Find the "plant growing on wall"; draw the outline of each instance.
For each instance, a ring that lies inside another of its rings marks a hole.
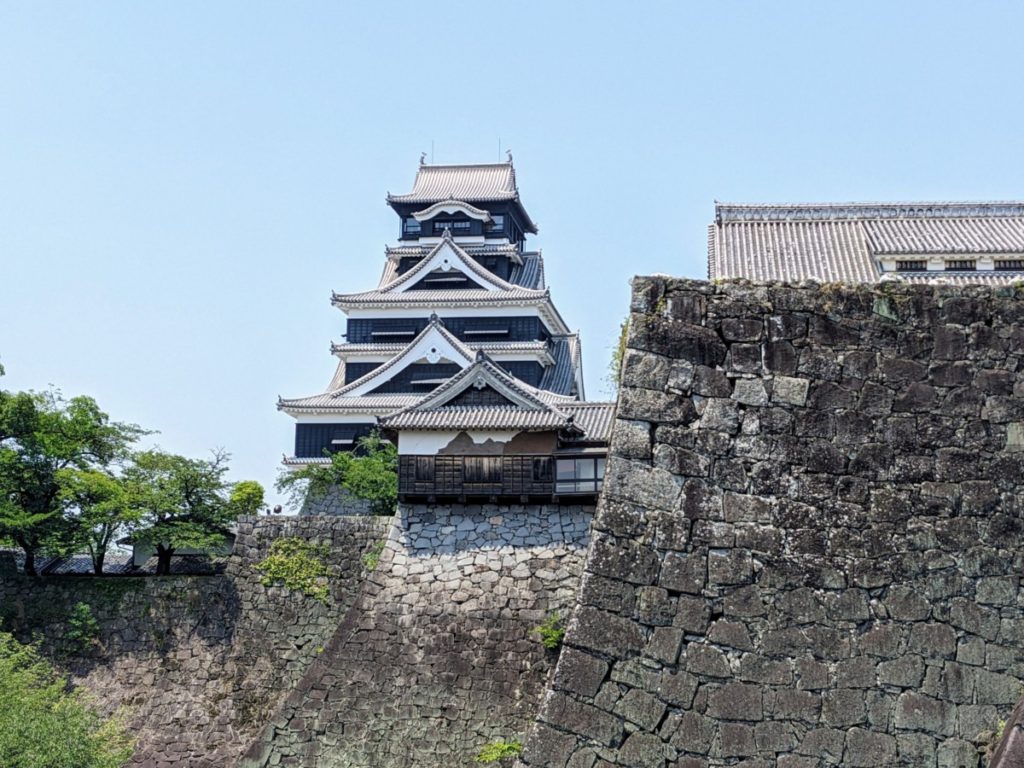
[[[330,595],[327,582],[328,569],[323,559],[329,551],[325,545],[315,545],[296,537],[277,538],[272,544],[268,556],[254,567],[261,573],[261,585],[270,586],[278,584],[307,595],[325,603]]]
[[[562,624],[560,616],[556,611],[548,615],[543,623],[534,629],[540,635],[541,641],[544,647],[551,650],[556,649],[560,646],[564,637],[566,631]]]
[[[91,649],[98,641],[100,633],[100,626],[88,604],[83,602],[77,602],[67,619],[67,626],[64,638],[69,650],[74,653],[84,653]]]
[[[21,645],[10,634],[0,633],[0,765],[21,768],[122,768],[131,757],[135,746],[120,718],[103,719],[80,691],[68,691],[67,683],[38,653],[34,647]]]
[[[518,741],[496,740],[485,745],[475,757],[475,762],[485,764],[499,763],[519,756],[523,750],[523,745]]]
[[[359,439],[354,451],[330,454],[330,464],[309,465],[293,470],[283,470],[275,485],[280,492],[289,494],[291,504],[298,509],[307,501],[322,498],[336,488],[342,488],[356,498],[369,501],[374,514],[389,515],[394,513],[398,495],[397,449],[392,443],[382,440],[376,433]]]
[[[618,337],[614,346],[605,379],[612,393],[617,392],[621,375],[621,370],[627,343],[629,318],[627,316],[620,324]]]
[[[362,561],[365,568],[369,571],[375,571],[379,564],[380,559],[385,547],[385,541],[379,541],[372,545],[367,552],[362,555]]]

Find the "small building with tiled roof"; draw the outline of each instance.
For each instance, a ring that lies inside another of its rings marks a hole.
[[[491,457],[507,449],[523,460],[522,445],[542,450],[543,478],[533,489],[544,486],[548,497],[556,496],[557,461],[554,453],[572,446],[588,455],[601,452],[601,474],[612,405],[586,405],[579,335],[571,330],[557,309],[546,281],[542,253],[526,248],[526,237],[538,230],[521,203],[511,156],[506,163],[474,165],[420,165],[410,194],[388,195],[387,202],[401,219],[398,245],[387,247],[380,283],[369,291],[332,294],[331,304],[346,315],[345,342],[330,345],[338,364],[326,391],[309,396],[279,400],[278,407],[296,420],[295,451],[284,460],[290,466],[327,461],[333,452],[353,449],[362,437],[382,428],[397,441],[401,456],[464,456],[472,466],[478,454]],[[462,383],[469,373],[496,377],[494,387],[537,399],[539,408],[478,407],[469,410],[449,405],[439,409],[423,406]],[[600,477],[588,477],[586,493],[596,493]],[[598,465],[588,457],[587,473],[597,472]]]
[[[713,279],[743,278],[758,281],[878,282],[885,280],[963,284],[1009,284],[1024,279],[1024,202],[957,203],[947,202],[914,203],[784,204],[738,204],[716,203],[715,220],[708,230],[708,278]]]

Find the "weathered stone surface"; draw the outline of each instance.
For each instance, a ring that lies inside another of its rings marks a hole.
[[[6,574],[0,582],[0,614],[6,614],[8,606],[21,604],[13,628],[19,633],[39,632],[54,644],[43,645],[69,667],[75,683],[91,691],[107,710],[128,706],[132,731],[140,740],[133,764],[168,766],[216,766],[232,764],[328,643],[336,625],[354,603],[366,573],[361,556],[385,539],[392,524],[391,518],[299,516],[240,519],[236,543],[223,575],[204,576],[71,578],[30,579]],[[280,537],[296,537],[325,546],[331,596],[325,603],[281,587],[264,587],[254,566],[266,556],[272,541]],[[59,646],[72,607],[79,601],[89,605],[101,628],[98,644],[85,655],[67,655]]]
[[[634,320],[649,328],[630,346],[641,355],[672,357],[692,366],[691,389],[672,390],[693,402],[696,420],[674,424],[675,410],[645,414],[653,467],[618,474],[598,508],[597,529],[606,515],[618,534],[657,557],[655,583],[627,567],[607,578],[632,596],[600,601],[647,638],[643,647],[593,649],[610,665],[609,678],[619,684],[603,710],[626,719],[622,686],[638,687],[667,705],[661,724],[646,730],[632,715],[629,738],[653,746],[655,735],[678,751],[674,765],[806,768],[982,766],[986,720],[998,722],[1021,695],[1019,678],[1024,672],[1024,607],[1018,578],[1024,565],[1020,483],[1024,473],[1024,311],[1019,293],[1008,289],[886,285],[881,297],[876,286],[755,285],[648,278],[644,284],[661,303],[636,298]],[[583,646],[607,635],[609,622],[594,613],[590,637],[574,622],[566,642]],[[605,745],[593,765],[627,766],[641,754]],[[612,462],[637,453],[630,426],[612,441]],[[685,324],[670,320],[666,308],[676,295],[701,297],[688,302]],[[636,528],[624,524],[610,497],[633,508]],[[603,575],[614,570],[596,546],[593,562]],[[651,493],[651,471],[665,471],[656,483],[668,493]],[[681,491],[673,506],[664,506],[674,483]],[[589,596],[576,613],[599,607]],[[581,739],[576,755],[597,747]],[[676,614],[665,626],[667,606]]]

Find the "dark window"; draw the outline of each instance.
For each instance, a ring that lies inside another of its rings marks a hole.
[[[605,467],[605,457],[580,457],[578,458],[558,458],[556,464],[556,493],[596,493],[600,491],[602,486]]]
[[[533,482],[551,482],[553,478],[553,460],[549,457],[534,457],[532,461],[532,478]]]
[[[998,270],[1008,271],[1013,270],[1024,270],[1024,259],[1013,259],[1009,260],[995,260],[995,269]]]
[[[438,233],[446,229],[450,230],[454,233],[469,232],[471,228],[471,222],[464,220],[436,220],[433,222],[434,232]]]
[[[952,270],[971,271],[976,270],[976,260],[951,260],[946,263],[946,270]]]
[[[496,484],[501,482],[501,457],[464,457],[464,482],[469,483],[487,483]]]
[[[415,480],[421,482],[433,482],[434,476],[435,463],[433,457],[424,457],[420,456],[415,458]]]
[[[499,232],[504,230],[504,215],[498,214],[492,215],[492,219],[487,228],[489,232]]]
[[[420,234],[421,230],[421,223],[413,217],[410,217],[403,219],[403,230],[405,234]]]
[[[925,271],[927,267],[927,262],[924,260],[901,260],[897,262],[897,271]]]

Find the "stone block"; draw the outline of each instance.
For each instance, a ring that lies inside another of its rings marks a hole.
[[[559,729],[584,736],[602,745],[613,746],[620,742],[623,732],[623,725],[618,718],[593,706],[583,703],[564,694],[556,692],[549,697],[541,714],[542,719]]]
[[[640,625],[632,621],[608,612],[587,606],[580,606],[575,612],[570,627],[570,633],[576,645],[586,650],[590,650],[618,658],[626,658],[639,652],[645,644],[645,635]]]
[[[911,691],[907,691],[898,696],[894,720],[897,728],[908,730],[920,730],[948,736],[955,734],[956,718],[956,708],[954,704]]]
[[[723,720],[739,720],[756,721],[761,719],[763,715],[762,696],[761,686],[734,682],[723,685],[709,694],[707,714],[711,717]]]
[[[570,647],[563,647],[560,654],[554,678],[554,689],[569,691],[587,697],[592,697],[596,695],[608,672],[608,664],[599,658]]]
[[[853,768],[875,768],[893,764],[897,754],[897,743],[895,738],[887,734],[874,732],[859,728],[852,728],[846,734],[846,748],[843,765]]]
[[[781,404],[801,406],[806,405],[809,384],[809,380],[805,379],[786,376],[776,376],[773,381],[772,392],[772,402]]]
[[[830,727],[845,728],[865,722],[866,718],[866,704],[864,691],[855,689],[836,689],[823,692],[822,722]]]

